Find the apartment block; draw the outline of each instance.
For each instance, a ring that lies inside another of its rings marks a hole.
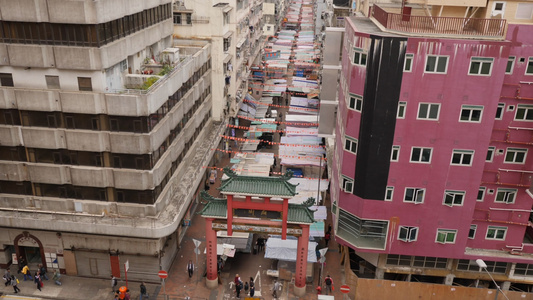
[[[11,1],[1,0],[0,5],[0,230],[0,266],[6,267],[22,257],[32,265],[42,263],[50,269],[59,269],[65,274],[107,278],[111,275],[124,276],[124,265],[127,261],[130,267],[128,277],[132,279],[157,280],[157,272],[170,266],[205,179],[205,170],[197,166],[209,165],[224,125],[213,121],[212,45],[208,41],[173,38],[175,19],[171,0],[108,0],[104,1],[74,0]]]
[[[336,240],[349,248],[355,271],[358,277],[469,286],[477,286],[483,281],[492,282],[487,273],[476,264],[475,259],[483,259],[494,278],[504,290],[514,289],[530,291],[533,280],[533,183],[533,4],[525,1],[408,1],[405,5],[379,4],[360,8],[365,17],[346,17],[346,27],[326,29],[321,118],[336,120],[320,124],[320,134],[332,137],[332,207]]]

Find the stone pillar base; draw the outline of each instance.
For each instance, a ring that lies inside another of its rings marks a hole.
[[[305,284],[303,287],[297,287],[295,284],[294,289],[294,293],[296,296],[301,297],[305,296],[306,292],[306,288]]]
[[[218,277],[213,280],[210,280],[206,278],[206,287],[210,289],[213,289],[218,288]]]

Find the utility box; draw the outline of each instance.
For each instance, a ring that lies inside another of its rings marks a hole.
[[[179,48],[168,48],[162,51],[162,63],[167,63],[167,62],[173,65],[174,65],[179,62],[180,58],[180,52]]]

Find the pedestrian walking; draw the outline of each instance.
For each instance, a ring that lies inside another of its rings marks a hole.
[[[272,295],[274,298],[278,298],[278,292],[281,288],[281,285],[276,279],[272,290]]]
[[[330,295],[328,294],[331,293],[333,289],[333,281],[329,274],[325,277],[325,278],[324,282],[326,287],[326,295]]]
[[[30,271],[28,266],[26,265],[25,265],[22,270],[22,272],[24,276],[24,281],[26,281],[28,279],[32,279],[31,271]]]
[[[117,278],[115,278],[112,274],[111,276],[111,280],[112,292],[115,292],[115,289],[118,283]]]
[[[249,287],[248,282],[245,282],[244,286],[244,290],[246,295],[248,294]]]
[[[190,278],[192,277],[194,269],[194,263],[193,265],[192,260],[189,260],[189,262],[187,266],[187,269],[189,277]]]
[[[142,300],[144,296],[145,297],[147,298],[148,297],[147,292],[147,290],[144,282],[142,282],[140,286],[140,300]]]
[[[231,146],[228,146],[228,158],[232,159],[231,158],[231,153],[232,149]]]
[[[250,297],[253,297],[255,293],[255,289],[254,278],[252,277],[250,277],[250,282],[249,286],[250,290],[249,295],[250,293]]]
[[[330,232],[327,232],[325,235],[325,244],[327,248],[328,246],[328,244],[331,237],[330,234]]]
[[[131,297],[129,289],[127,289],[125,293],[125,295],[124,300],[131,300]]]
[[[114,300],[120,300],[120,293],[117,291],[116,291],[114,296]]]
[[[34,282],[35,283],[38,290],[41,291],[43,290],[41,289],[43,285],[39,272],[38,270],[36,273],[35,271]]]
[[[11,280],[10,282],[14,290],[14,293],[16,293],[20,292],[20,290],[17,285],[18,285],[19,281],[14,275],[11,276]]]
[[[4,274],[3,278],[5,282],[5,286],[7,286],[11,284],[11,275],[9,269],[6,269],[5,273]]]
[[[21,255],[18,260],[18,273],[19,275],[22,271],[23,267],[27,265],[25,260],[22,255]]]
[[[49,280],[48,276],[46,275],[47,271],[45,267],[41,264],[39,264],[39,267],[40,275],[42,279]]]
[[[236,285],[236,297],[239,298],[240,298],[240,292],[242,288],[242,282],[239,281]]]

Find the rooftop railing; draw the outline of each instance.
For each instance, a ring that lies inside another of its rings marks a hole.
[[[418,34],[446,35],[467,36],[472,36],[498,38],[503,38],[505,34],[507,23],[506,19],[489,19],[471,18],[449,17],[441,17],[425,16],[391,13],[374,4],[372,11],[372,17],[387,29],[402,32]]]

